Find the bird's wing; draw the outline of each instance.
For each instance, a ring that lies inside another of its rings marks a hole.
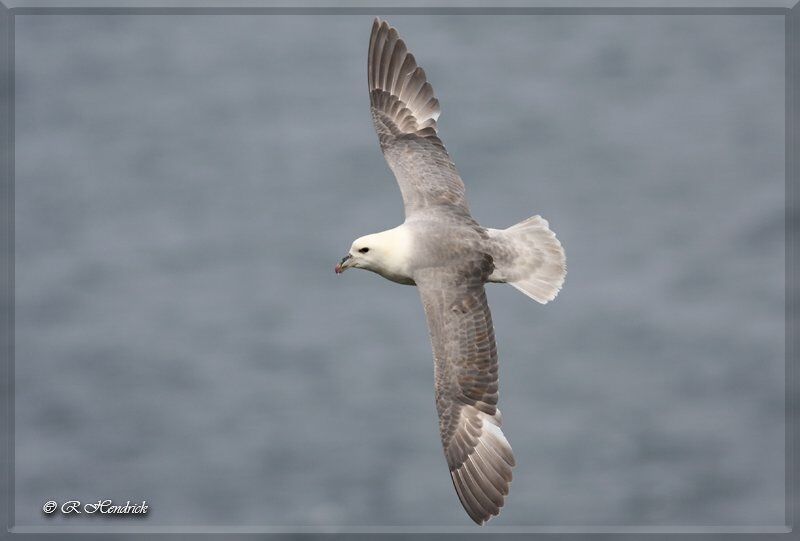
[[[483,256],[456,268],[438,267],[419,271],[415,277],[427,318],[434,355],[436,404],[443,447],[455,489],[462,504],[470,517],[479,525],[498,514],[508,492],[515,463],[511,448],[501,430],[501,415],[497,408],[498,390],[498,364],[492,323],[483,283],[494,267],[490,256]]]
[[[440,113],[440,106],[422,68],[417,66],[413,55],[408,52],[405,44],[396,31],[385,22],[375,19],[370,38],[368,58],[368,79],[372,119],[385,157],[396,178],[402,193],[406,216],[427,208],[434,207],[469,215],[463,182],[437,133],[437,119]]]

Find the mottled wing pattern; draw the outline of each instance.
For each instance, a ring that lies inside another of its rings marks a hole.
[[[472,261],[467,260],[457,267],[437,267],[421,270],[415,276],[426,314],[434,354],[436,403],[440,421],[440,432],[445,454],[455,489],[462,504],[474,522],[481,524],[499,513],[509,489],[515,462],[510,445],[501,431],[501,415],[497,408],[498,392],[498,363],[492,322],[483,284],[494,268],[489,255],[477,255]]]
[[[416,61],[395,29],[376,18],[370,37],[368,60],[368,80],[372,118],[383,153],[401,188],[407,217],[418,210],[434,206],[456,207],[463,213],[469,214],[464,185],[452,161],[437,134],[437,122],[440,112],[439,104],[422,68],[417,66]]]

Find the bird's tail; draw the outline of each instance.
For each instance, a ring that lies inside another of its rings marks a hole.
[[[490,238],[495,242],[493,254],[495,269],[488,281],[508,283],[539,303],[545,304],[555,298],[563,285],[566,274],[566,259],[564,249],[549,226],[548,221],[537,215],[520,222],[504,230],[489,229]]]

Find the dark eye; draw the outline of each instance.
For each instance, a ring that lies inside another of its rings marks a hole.
[[[364,247],[358,250],[360,251],[358,252],[363,253],[367,253],[369,252],[369,248],[368,247]]]

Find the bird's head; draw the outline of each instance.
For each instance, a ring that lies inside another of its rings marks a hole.
[[[335,273],[340,274],[350,267],[376,271],[380,267],[381,255],[385,250],[385,243],[379,234],[362,236],[353,242],[349,251],[335,267]]]
[[[352,267],[368,270],[379,274],[391,280],[406,283],[406,279],[410,280],[409,275],[409,267],[411,244],[409,233],[406,227],[402,225],[396,228],[360,237],[353,242],[348,253],[335,267],[336,274],[340,274],[345,270]]]

